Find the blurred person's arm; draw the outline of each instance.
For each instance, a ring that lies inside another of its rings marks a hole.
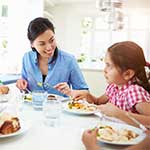
[[[102,148],[98,145],[97,141],[97,137],[98,129],[93,129],[95,130],[85,130],[82,136],[82,141],[86,149],[87,150],[99,150]],[[150,136],[148,135],[144,140],[137,144],[132,146],[130,146],[127,148],[124,149],[127,150],[150,150]]]
[[[97,135],[98,129],[93,129],[95,130],[85,130],[82,136],[82,141],[86,149],[87,150],[100,150],[100,148],[98,144],[97,143],[97,137],[96,139]]]
[[[148,135],[144,140],[137,144],[133,146],[131,146],[124,150],[150,150],[150,138]]]
[[[102,105],[98,106],[98,107],[102,113],[103,113],[108,116],[117,118],[131,125],[138,127],[137,124],[136,124],[129,118],[128,118],[126,114],[127,112],[118,108],[118,107],[110,103],[109,103]],[[136,119],[142,124],[147,127],[150,127],[150,116],[143,115],[129,112],[128,111],[129,115],[130,115]]]

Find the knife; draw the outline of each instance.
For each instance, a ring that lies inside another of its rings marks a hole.
[[[126,116],[131,119],[134,123],[140,127],[144,132],[147,131],[147,128],[136,119],[133,117],[132,117],[127,111]]]

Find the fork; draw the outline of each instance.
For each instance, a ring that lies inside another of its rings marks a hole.
[[[51,84],[47,83],[38,82],[34,77],[33,73],[29,70],[29,73],[31,77],[30,79],[36,83],[36,85],[38,85],[40,87],[44,86],[48,88],[51,88],[56,90],[58,90],[54,88]]]

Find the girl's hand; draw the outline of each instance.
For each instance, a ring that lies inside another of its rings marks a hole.
[[[99,105],[98,108],[100,111],[108,116],[113,117],[117,117],[121,111],[118,107],[110,103],[107,103],[103,105]]]
[[[75,100],[81,100],[86,99],[86,101],[89,93],[87,90],[73,90],[71,95],[74,101]]]
[[[60,92],[66,95],[71,96],[71,91],[72,91],[69,86],[66,82],[63,82],[59,83],[53,87],[56,89]]]
[[[26,80],[24,79],[21,79],[17,80],[16,84],[17,88],[19,88],[21,90],[25,90],[27,88],[27,84],[28,84]]]
[[[97,128],[94,130],[88,130],[84,131],[83,135],[82,136],[82,141],[86,148],[86,150],[99,150],[100,148],[97,144],[97,137],[98,129]]]

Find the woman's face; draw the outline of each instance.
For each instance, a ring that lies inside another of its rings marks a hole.
[[[47,30],[43,33],[38,36],[33,42],[31,45],[31,46],[37,50],[41,57],[49,58],[53,56],[54,54],[54,52],[56,48],[56,44],[55,35],[52,30],[49,29]]]
[[[124,78],[124,76],[122,72],[121,74],[121,69],[119,72],[119,68],[116,67],[112,61],[110,57],[109,52],[107,52],[105,58],[105,62],[104,75],[106,79],[109,84],[113,83],[119,86],[120,85],[125,84],[125,82],[127,82]]]

